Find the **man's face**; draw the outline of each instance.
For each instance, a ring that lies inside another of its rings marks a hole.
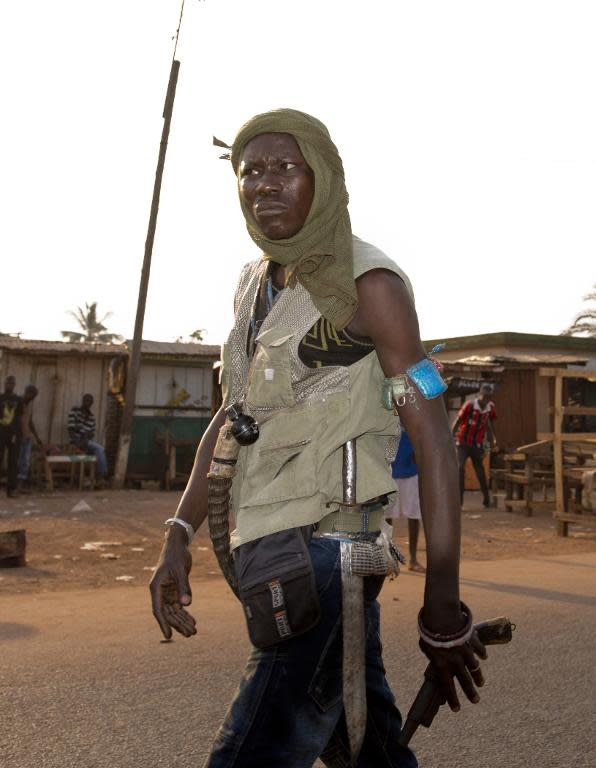
[[[314,174],[306,162],[294,137],[284,133],[264,133],[249,141],[243,151],[238,174],[240,193],[255,222],[268,239],[275,240],[291,238],[301,230],[309,213],[314,194],[315,183]]]
[[[15,377],[11,375],[6,377],[5,382],[4,389],[6,393],[11,394],[13,393],[16,385],[16,381]]]
[[[90,395],[85,395],[82,401],[82,405],[83,409],[87,410],[91,410],[90,409],[93,404],[93,397]]]

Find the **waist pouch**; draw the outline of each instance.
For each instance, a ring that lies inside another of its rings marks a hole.
[[[234,562],[238,585],[239,598],[243,606],[250,639],[254,646],[261,649],[270,647],[304,633],[316,625],[320,617],[320,604],[308,544],[312,535],[312,525],[271,534],[239,546],[234,552]]]

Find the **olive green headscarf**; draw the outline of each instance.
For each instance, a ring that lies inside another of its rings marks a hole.
[[[348,200],[342,161],[326,127],[314,117],[293,109],[278,109],[254,117],[241,128],[231,148],[231,159],[234,170],[237,174],[243,149],[252,138],[264,133],[288,133],[295,138],[304,157],[315,175],[315,193],[308,216],[302,229],[292,238],[272,241],[265,236],[240,198],[241,205],[250,237],[263,251],[266,258],[288,267],[287,284],[293,288],[299,280],[309,292],[317,308],[336,328],[341,329],[349,324],[357,309],[357,295],[353,272],[351,224],[347,208]]]

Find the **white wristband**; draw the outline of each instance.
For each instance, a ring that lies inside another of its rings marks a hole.
[[[188,541],[189,547],[195,534],[195,530],[191,524],[178,517],[174,517],[166,520],[164,524],[167,525],[179,524],[186,530]]]

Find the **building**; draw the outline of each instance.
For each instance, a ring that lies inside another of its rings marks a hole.
[[[576,367],[596,370],[596,339],[506,332],[428,341],[424,345],[430,350],[439,341],[448,344],[437,356],[444,366],[444,375],[449,385],[446,401],[452,421],[463,401],[476,393],[482,380],[495,384],[494,400],[498,411],[497,435],[500,446],[507,450],[536,441],[538,433],[553,431],[550,411],[552,379],[538,376],[541,367]],[[129,462],[129,476],[161,478],[167,461],[164,445],[169,440],[175,443],[177,469],[184,473],[190,470],[196,446],[220,400],[219,388],[214,378],[214,365],[219,358],[220,347],[212,345],[143,341]],[[34,407],[34,419],[42,441],[59,445],[68,442],[67,414],[87,391],[94,396],[98,440],[106,445],[109,460],[113,462],[117,444],[124,381],[115,384],[114,373],[119,367],[124,372],[130,344],[78,343],[30,340],[0,336],[0,382],[10,373],[16,376],[18,393],[31,383],[38,387],[39,394]],[[578,405],[596,406],[596,381],[565,379],[564,400]],[[584,430],[596,432],[596,417],[585,417]]]
[[[109,460],[113,458],[116,449],[122,396],[118,386],[112,386],[115,366],[127,361],[129,344],[78,343],[22,339],[0,335],[0,381],[10,374],[17,378],[17,392],[22,392],[27,384],[34,384],[40,389],[34,408],[34,420],[39,434],[44,442],[59,445],[68,443],[67,420],[69,410],[80,402],[84,393],[93,394],[97,427],[97,440],[105,444]],[[220,354],[220,347],[212,345],[143,341],[129,464],[129,473],[157,477],[164,459],[159,437],[166,433],[188,443],[177,449],[181,465],[187,464],[211,416],[213,391],[213,366]]]
[[[452,421],[464,400],[474,396],[483,380],[494,384],[494,400],[498,415],[497,434],[499,445],[507,451],[536,441],[538,433],[552,431],[552,416],[548,409],[552,398],[552,379],[539,375],[539,369],[545,367],[585,368],[596,370],[596,339],[523,333],[504,332],[426,341],[425,346],[429,351],[435,344],[446,343],[445,349],[436,355],[444,366],[444,375],[449,384],[446,401]],[[567,379],[564,397],[579,405],[596,405],[596,381]]]
[[[122,345],[95,343],[75,343],[55,341],[31,340],[0,336],[0,380],[3,384],[5,377],[10,374],[15,376],[17,383],[16,391],[21,394],[28,384],[35,384],[39,391],[34,407],[34,421],[41,439],[47,443],[60,444],[68,441],[67,424],[68,413],[73,406],[80,405],[83,393],[91,393],[94,398],[93,410],[96,417],[98,431],[97,438],[101,443],[105,438],[105,422],[108,394],[107,383],[110,360],[122,349]]]
[[[220,347],[212,345],[143,341],[128,468],[129,477],[161,476],[166,459],[165,452],[161,450],[166,434],[177,443],[176,460],[178,471],[185,473],[190,472],[198,443],[212,416],[214,395],[217,389],[217,383],[214,379],[214,364],[220,358]]]

